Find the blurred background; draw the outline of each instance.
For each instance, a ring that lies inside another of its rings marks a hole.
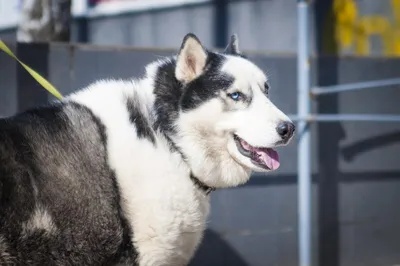
[[[52,39],[66,41],[107,45],[123,45],[141,47],[176,47],[178,40],[188,32],[195,32],[208,47],[224,47],[230,34],[235,31],[240,37],[242,48],[246,50],[275,52],[280,53],[294,53],[296,49],[296,26],[297,22],[296,11],[296,0],[0,0],[0,35],[3,40],[16,40],[18,24],[21,32],[19,40],[26,40],[22,33],[28,31],[33,35],[38,35],[41,30],[41,39],[46,28],[53,27],[52,35],[57,35],[60,27],[69,31],[61,37],[53,36]],[[318,48],[315,42],[320,39],[323,52],[337,52],[344,55],[361,55],[394,56],[400,55],[400,0],[323,0],[321,1],[310,1],[311,6],[310,15],[314,17],[310,24],[310,48],[314,53]],[[334,47],[333,40],[337,42],[338,47]],[[334,35],[333,30],[337,31]]]
[[[270,76],[272,100],[287,114],[297,115],[297,65],[298,17],[296,0],[54,0],[0,0],[0,38],[26,63],[51,81],[64,95],[85,86],[99,78],[127,78],[143,74],[143,65],[157,58],[176,53],[186,32],[194,32],[209,49],[220,49],[225,47],[231,34],[237,32],[241,49]],[[327,266],[399,266],[400,260],[400,123],[347,121],[348,122],[311,123],[312,185],[312,265]],[[205,238],[191,265],[196,266],[299,266],[297,159],[301,156],[295,139],[288,147],[280,149],[282,167],[270,175],[254,175],[248,184],[237,188],[219,190],[211,195],[212,210]],[[309,2],[309,38],[311,87],[400,78],[400,0],[315,0]],[[367,90],[317,96],[312,103],[312,113],[333,114],[400,114],[400,85],[390,85]],[[0,51],[0,116],[7,116],[53,98],[10,57]]]

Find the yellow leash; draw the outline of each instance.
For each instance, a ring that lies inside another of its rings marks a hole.
[[[11,51],[6,45],[3,41],[0,40],[0,49],[2,50],[17,61],[18,62],[28,71],[35,80],[53,95],[59,99],[62,99],[62,96],[54,86],[39,74],[28,66],[19,60]]]

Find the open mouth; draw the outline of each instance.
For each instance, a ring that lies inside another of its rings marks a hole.
[[[244,156],[250,158],[251,162],[255,165],[264,169],[270,170],[274,170],[278,169],[280,165],[278,153],[272,148],[260,147],[256,147],[252,146],[242,139],[236,135],[233,135],[237,147],[240,153]]]

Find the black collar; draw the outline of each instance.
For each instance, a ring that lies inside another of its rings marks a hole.
[[[215,190],[215,188],[213,187],[208,186],[202,182],[196,177],[192,174],[194,173],[190,173],[190,177],[196,186],[200,189],[204,191],[206,195],[210,194],[211,192]]]

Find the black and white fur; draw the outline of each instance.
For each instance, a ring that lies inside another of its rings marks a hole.
[[[144,78],[128,80],[101,80],[58,101],[0,120],[0,265],[104,265],[179,266],[188,264],[201,240],[209,210],[209,190],[236,186],[247,182],[252,171],[269,171],[257,164],[238,149],[238,138],[255,147],[273,147],[286,144],[292,136],[294,128],[287,116],[271,103],[268,97],[267,78],[261,70],[240,53],[235,34],[224,53],[212,52],[204,48],[195,35],[189,33],[184,39],[179,52],[176,56],[148,64]],[[283,123],[291,129],[284,134],[278,129]]]

